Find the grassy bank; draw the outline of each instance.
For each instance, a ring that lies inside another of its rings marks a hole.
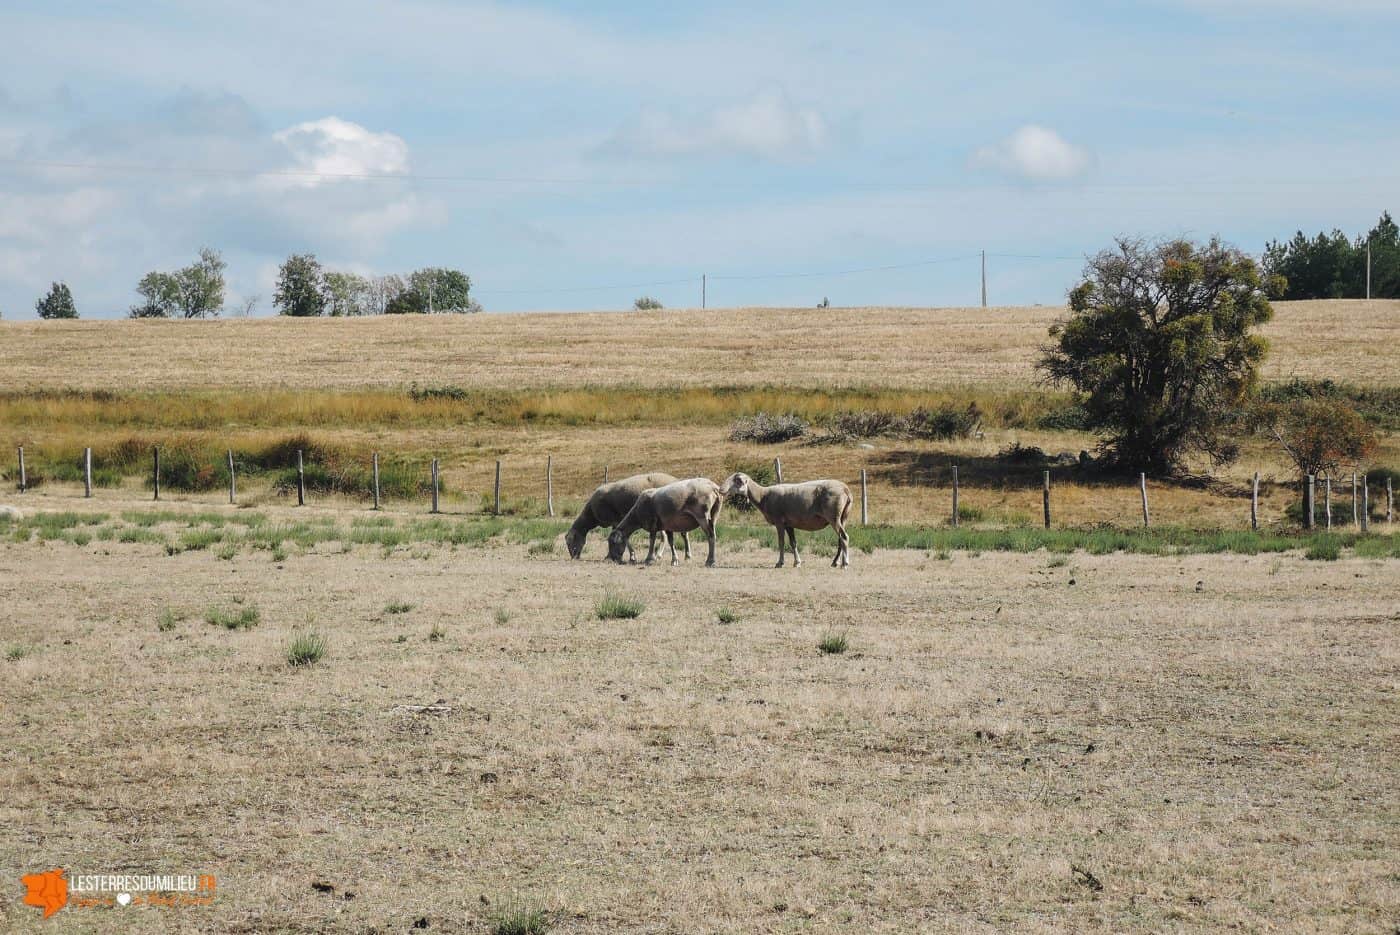
[[[62,541],[81,546],[97,542],[135,542],[152,544],[173,555],[188,551],[215,550],[229,559],[240,550],[269,551],[278,561],[287,558],[287,549],[311,550],[330,543],[347,551],[359,546],[381,547],[387,557],[400,549],[413,552],[432,547],[475,547],[494,542],[528,546],[531,557],[564,555],[556,543],[569,524],[563,520],[492,517],[450,518],[398,518],[384,515],[355,517],[347,522],[326,515],[289,523],[256,511],[182,513],[170,511],[126,511],[120,514],[67,512],[36,513],[18,521],[0,516],[0,537],[15,543]],[[1149,529],[1064,528],[1047,530],[1033,527],[965,528],[888,525],[851,528],[852,548],[867,554],[877,549],[920,549],[939,559],[950,552],[1031,552],[1109,554],[1116,552],[1164,556],[1221,553],[1252,554],[1300,551],[1309,559],[1334,559],[1346,554],[1374,558],[1400,558],[1400,536],[1335,532],[1308,534],[1271,531],[1209,530],[1167,526]],[[773,545],[773,529],[753,521],[720,526],[720,546]],[[802,537],[801,547],[811,556],[831,557],[836,542],[830,529]],[[601,534],[595,533],[594,551],[601,557]],[[645,547],[646,536],[638,535],[633,544]]]

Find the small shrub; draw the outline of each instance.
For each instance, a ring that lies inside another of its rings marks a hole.
[[[735,612],[726,607],[722,607],[717,610],[716,615],[717,621],[721,624],[731,624],[736,622],[740,619]]]
[[[306,632],[296,634],[286,649],[286,658],[289,665],[293,667],[298,667],[317,663],[324,655],[327,648],[327,642],[324,636],[315,632]]]
[[[204,618],[207,623],[225,628],[229,630],[250,629],[259,624],[261,620],[260,611],[255,605],[249,605],[237,610],[226,609],[211,606],[206,610]]]
[[[772,444],[787,441],[806,435],[810,428],[809,423],[795,414],[790,413],[786,414],[772,415],[765,412],[759,412],[754,415],[739,418],[731,424],[729,435],[730,441]]]
[[[497,625],[503,626],[509,623],[512,618],[511,612],[505,608],[497,608],[494,614],[494,620]]]
[[[945,405],[934,409],[918,407],[902,420],[900,427],[903,434],[920,439],[945,439],[969,437],[979,429],[982,421],[982,413],[974,401],[965,409]]]
[[[640,616],[644,609],[644,603],[638,600],[624,596],[616,592],[608,591],[599,601],[595,608],[597,617],[601,620],[620,619],[632,619]]]
[[[411,603],[403,601],[397,601],[389,603],[385,607],[383,612],[387,615],[394,615],[407,613],[414,609],[415,605]]]
[[[17,645],[10,645],[5,652],[5,658],[9,661],[17,661],[28,655],[30,651],[28,647]]]
[[[1310,543],[1305,553],[1305,559],[1312,560],[1334,561],[1340,558],[1341,548],[1339,542],[1333,538],[1319,538]]]
[[[846,652],[849,646],[847,635],[843,633],[829,633],[822,637],[817,647],[822,654],[842,654]]]
[[[172,609],[167,608],[158,616],[157,627],[158,631],[163,632],[168,632],[174,630],[177,624],[179,619]]]
[[[272,561],[276,563],[285,562],[288,554],[283,546],[279,544],[272,549],[271,556]]]
[[[634,302],[634,308],[639,311],[650,310],[660,310],[665,306],[656,298],[649,296],[643,296],[638,298]]]
[[[897,417],[892,413],[881,410],[859,410],[836,413],[829,421],[829,429],[838,436],[860,438],[873,437],[891,432],[897,424]]]

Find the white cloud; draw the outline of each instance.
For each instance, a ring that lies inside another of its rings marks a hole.
[[[405,173],[408,168],[408,146],[402,138],[389,132],[375,133],[358,124],[331,115],[317,120],[304,122],[274,133],[272,138],[286,147],[295,169],[330,176],[392,175]],[[336,179],[306,176],[296,179],[300,185],[316,186]]]
[[[798,106],[782,89],[768,87],[746,100],[719,107],[695,117],[679,117],[669,112],[651,108],[644,110],[637,119],[618,130],[605,146],[606,150],[645,157],[662,158],[720,154],[736,154],[774,160],[808,155],[825,147],[829,137],[826,119],[814,108]]]
[[[1022,127],[997,144],[981,148],[973,154],[971,161],[973,167],[991,169],[1033,181],[1055,181],[1071,179],[1083,175],[1092,165],[1092,157],[1088,150],[1070,143],[1053,130],[1037,125],[1031,124]]]

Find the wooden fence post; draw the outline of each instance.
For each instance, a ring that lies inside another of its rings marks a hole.
[[[1258,527],[1258,506],[1259,484],[1259,471],[1254,472],[1253,480],[1250,517],[1251,521],[1251,529],[1257,531]]]
[[[605,464],[603,474],[603,482],[605,485],[608,481],[608,465]]]
[[[373,492],[373,510],[379,510],[381,501],[380,492],[380,471],[379,456],[378,452],[374,452],[372,456]]]
[[[861,526],[868,525],[868,487],[867,470],[862,467],[860,476],[861,494]]]
[[[435,514],[439,513],[439,462],[436,458],[431,461],[431,513]]]
[[[229,501],[231,505],[235,504],[236,498],[236,490],[235,467],[233,452],[230,450],[227,451],[227,463],[229,474]]]
[[[1315,476],[1309,473],[1305,478],[1304,501],[1304,524],[1306,529],[1311,530],[1315,525],[1315,511],[1314,507],[1315,487]]]
[[[84,448],[84,476],[85,492],[84,497],[90,498],[92,494],[91,447]]]
[[[553,518],[555,514],[552,481],[552,455],[547,455],[546,472],[547,517]]]
[[[1150,518],[1148,496],[1145,472],[1140,472],[1140,480],[1142,511],[1144,529],[1150,527]]]
[[[303,506],[305,502],[305,482],[303,456],[303,450],[297,449],[297,488],[298,506]]]
[[[774,457],[774,465],[775,483],[782,483],[783,479],[781,457]]]
[[[1360,531],[1364,533],[1369,531],[1369,479],[1367,475],[1363,474],[1361,478],[1361,494]]]
[[[1331,483],[1330,475],[1324,479],[1324,499],[1325,529],[1330,530],[1332,526]]]
[[[1351,499],[1353,526],[1359,525],[1358,494],[1358,484],[1356,472],[1352,472],[1352,495]]]
[[[19,490],[22,494],[27,488],[27,480],[24,450],[23,446],[18,446],[18,453],[19,479]]]
[[[1388,476],[1386,482],[1387,499],[1386,520],[1388,524],[1393,523],[1393,487],[1392,478]]]
[[[160,453],[158,447],[153,447],[153,500],[159,501],[160,496]]]
[[[960,522],[959,511],[959,482],[958,465],[952,465],[952,508],[951,523],[954,528],[958,527]]]
[[[1043,472],[1043,512],[1044,528],[1051,529],[1050,472],[1047,470]]]
[[[501,462],[497,459],[495,469],[494,496],[494,507],[493,511],[495,515],[500,515],[500,500],[501,478]]]

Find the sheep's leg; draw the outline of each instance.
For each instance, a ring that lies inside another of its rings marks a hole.
[[[649,565],[653,564],[655,555],[656,548],[657,532],[653,530],[649,535],[649,546],[645,564]]]
[[[832,567],[840,567],[844,568],[849,566],[849,535],[843,523],[836,526],[838,538],[838,548],[837,553],[833,560]]]
[[[800,567],[801,563],[801,559],[798,550],[794,527],[788,527],[787,532],[794,560],[794,568]]]
[[[701,527],[706,535],[708,543],[708,555],[706,563],[706,567],[714,567],[716,564],[716,542],[715,525],[712,518],[707,517],[705,522]]]
[[[675,536],[670,530],[665,533],[666,540],[669,547],[672,566],[677,565],[678,559],[675,544]]]
[[[688,536],[688,532],[681,533],[684,549],[684,554],[687,561],[691,559],[691,550]]]
[[[778,560],[775,567],[779,568],[784,567],[785,561],[785,531],[782,525],[775,526],[777,536]]]

